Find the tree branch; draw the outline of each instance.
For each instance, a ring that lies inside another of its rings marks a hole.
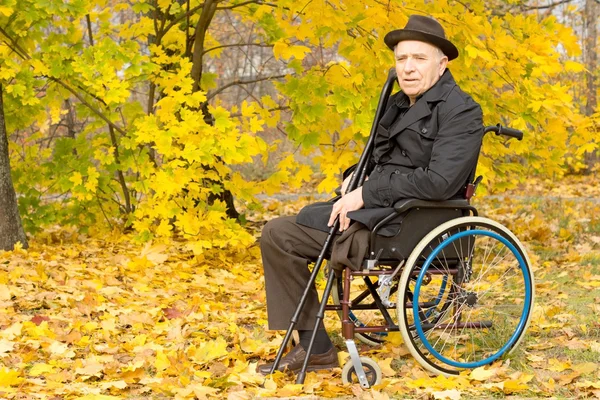
[[[281,107],[269,108],[271,109],[266,109],[267,112],[282,111],[286,111],[292,109],[288,106],[279,106]],[[241,117],[242,115],[241,111],[240,113],[230,114],[230,117]],[[254,115],[259,114],[255,112]]]
[[[130,214],[133,210],[130,197],[129,191],[123,174],[119,151],[119,146],[113,127],[109,125],[109,131],[111,139],[112,144],[114,148],[113,154],[115,158],[115,161],[118,166],[117,172],[118,180],[122,190],[125,202],[125,213]]]
[[[78,93],[71,87],[60,80],[52,77],[47,78],[62,86],[70,92],[77,98],[87,107],[99,117],[116,130],[123,135],[127,133],[111,121],[99,110],[89,103]]]
[[[86,14],[86,20],[88,29],[88,33],[90,42],[90,46],[94,46],[94,42],[93,39],[91,22],[90,15],[88,14]]]
[[[523,11],[529,11],[533,10],[546,9],[550,8],[573,1],[574,0],[563,0],[543,6],[530,6],[526,8],[523,8]]]
[[[200,88],[200,82],[203,71],[203,56],[205,36],[216,10],[218,0],[206,0],[196,27],[194,38],[194,48],[192,56],[192,64],[191,77],[193,80],[193,85],[192,92],[197,92]]]
[[[179,23],[183,20],[186,19],[197,11],[203,8],[204,7],[204,3],[201,4],[191,9],[190,9],[183,14],[174,19],[167,25],[166,26],[163,31],[163,34],[167,32],[174,26]]]
[[[0,26],[0,33],[11,42],[12,46],[8,43],[7,44],[5,40],[5,43],[22,58],[25,59],[31,59],[31,58],[24,49],[22,49],[18,43],[2,28]]]
[[[228,88],[232,86],[238,85],[255,83],[268,80],[285,78],[284,77],[288,75],[278,75],[276,76],[272,76],[254,79],[252,80],[239,80],[233,81],[219,88],[213,92],[207,94],[206,98],[206,102],[210,101],[214,97]]]
[[[230,6],[217,7],[216,9],[219,10],[223,10],[232,9],[250,4],[254,4],[265,5],[273,7],[278,7],[278,5],[273,3],[269,3],[259,0],[251,0]]]
[[[238,43],[236,44],[232,44],[222,45],[211,48],[204,50],[203,55],[211,51],[222,48],[235,47],[251,46],[268,47],[273,47],[273,45],[272,44],[252,43]]]

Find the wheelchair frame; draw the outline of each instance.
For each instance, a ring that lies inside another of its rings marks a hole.
[[[523,246],[509,230],[496,222],[478,216],[477,209],[468,203],[482,177],[472,182],[472,175],[466,187],[466,198],[439,202],[413,199],[403,200],[394,205],[395,211],[378,223],[370,234],[370,251],[361,271],[354,271],[348,267],[343,270],[341,286],[332,268],[329,273],[303,366],[297,377],[297,383],[303,384],[317,330],[327,309],[339,312],[342,322],[342,333],[351,358],[341,371],[344,383],[357,382],[365,389],[381,381],[381,371],[376,362],[366,357],[360,357],[354,340],[355,336],[368,343],[376,343],[382,340],[367,335],[399,331],[411,353],[419,363],[432,372],[447,375],[458,374],[461,369],[478,367],[493,362],[516,347],[523,337],[529,323],[534,295],[534,285],[529,260]],[[422,209],[454,210],[463,216],[452,218],[426,234],[403,260],[381,260],[376,247],[379,229],[405,212]],[[392,67],[382,91],[369,138],[347,191],[358,188],[364,181],[377,127],[396,79],[395,71]],[[273,364],[271,374],[276,370],[323,262],[331,246],[340,223],[337,219],[330,230]],[[524,298],[518,297],[491,313],[490,320],[471,321],[472,316],[481,317],[482,309],[475,306],[488,300],[492,284],[498,281],[516,289],[523,285],[525,292]],[[475,339],[471,336],[471,343],[457,342],[468,336],[466,329],[473,329],[488,334],[498,325],[502,330],[502,323],[510,320],[509,333],[500,332],[501,336],[511,335],[504,339],[499,350],[490,350],[485,337]],[[492,270],[493,265],[479,268],[472,260],[481,254],[475,247],[475,240],[492,247],[485,250],[485,258],[498,249],[493,262],[501,255],[498,266],[500,271]],[[353,310],[378,311],[383,322],[369,326],[354,315]],[[498,125],[485,128],[485,133],[493,132],[522,140],[523,132]],[[367,286],[357,297],[351,299],[352,280],[361,276]],[[388,310],[396,307],[399,323],[395,324]],[[326,305],[335,283],[334,305]],[[457,331],[454,347],[447,345],[453,331]],[[479,351],[476,360],[464,355],[469,351]],[[398,299],[395,303],[389,302],[389,296],[396,291]],[[485,280],[476,274],[495,273]],[[369,296],[372,300],[367,304],[360,304]],[[514,329],[512,320],[519,318]],[[515,259],[511,262],[505,262],[506,257]],[[370,277],[376,277],[378,282],[372,282]]]

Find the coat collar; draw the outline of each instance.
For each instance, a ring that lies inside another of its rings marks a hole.
[[[418,98],[414,105],[410,107],[400,122],[395,125],[389,135],[390,138],[394,136],[415,122],[430,115],[432,106],[430,104],[445,100],[456,85],[452,75],[447,68],[436,84]],[[404,93],[400,92],[395,99],[395,106],[399,108],[406,108],[410,106],[409,98]]]

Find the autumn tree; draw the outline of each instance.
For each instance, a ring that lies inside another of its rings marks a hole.
[[[448,37],[458,45],[462,55],[449,66],[459,84],[483,106],[486,124],[501,122],[526,131],[526,140],[508,146],[501,137],[487,137],[480,167],[490,191],[514,186],[529,176],[562,176],[566,165],[581,163],[584,153],[598,148],[589,120],[575,106],[564,74],[583,70],[581,63],[561,60],[559,51],[575,57],[580,51],[573,33],[550,14],[540,20],[534,15],[520,13],[496,15],[483,0],[468,2],[384,2],[362,0],[297,3],[291,0],[131,1],[86,0],[49,6],[39,0],[7,0],[0,9],[0,79],[6,90],[7,126],[14,180],[24,221],[28,229],[54,224],[72,224],[91,231],[133,228],[141,239],[177,235],[189,240],[190,248],[200,254],[204,248],[230,246],[243,249],[254,239],[228,214],[233,197],[240,208],[258,207],[257,194],[271,194],[285,187],[299,187],[317,179],[320,192],[331,192],[339,183],[339,172],[356,161],[369,132],[380,87],[395,60],[381,39],[388,30],[403,26],[414,9],[438,19],[446,28]],[[272,164],[271,174],[244,174],[244,165],[261,170]],[[294,151],[281,147],[294,142]]]

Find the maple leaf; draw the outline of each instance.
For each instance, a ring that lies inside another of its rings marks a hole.
[[[173,307],[169,307],[167,308],[163,308],[163,311],[165,315],[168,319],[172,319],[181,317],[185,315],[185,314],[178,310],[177,308]]]
[[[2,367],[0,370],[0,387],[6,388],[19,385],[23,380],[20,376],[20,372],[17,370],[13,370]]]
[[[39,315],[35,315],[35,316],[31,318],[31,322],[38,326],[43,322],[46,321],[50,321],[50,318],[46,316]]]

